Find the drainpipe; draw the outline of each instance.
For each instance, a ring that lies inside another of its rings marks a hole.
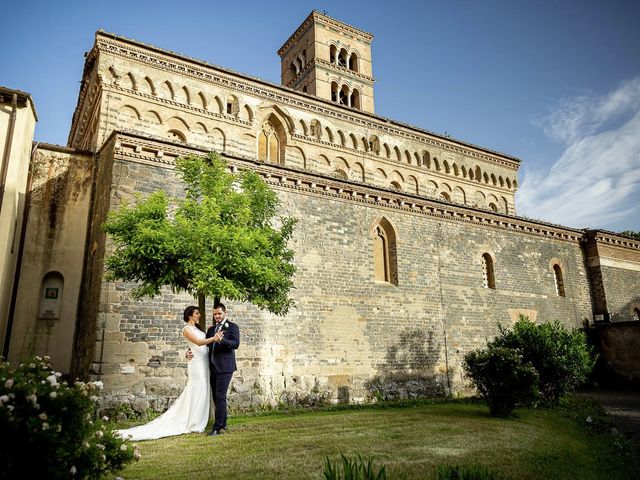
[[[7,324],[2,353],[2,357],[6,360],[8,356],[11,336],[16,303],[18,291],[18,286],[21,270],[21,264],[24,250],[29,211],[30,211],[30,202],[32,181],[33,177],[31,167],[33,164],[35,155],[40,142],[34,144],[31,155],[25,195],[24,206],[19,244],[16,261],[12,292],[7,319]]]
[[[7,173],[10,154],[16,120],[17,114],[17,93],[12,93],[12,108],[6,140],[2,164],[2,169],[0,173],[0,213],[1,213],[6,184]],[[0,96],[0,100],[4,97]]]

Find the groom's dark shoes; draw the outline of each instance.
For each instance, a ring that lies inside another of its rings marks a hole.
[[[209,435],[207,436],[215,436],[220,435],[224,433],[224,430],[213,430],[207,434]]]

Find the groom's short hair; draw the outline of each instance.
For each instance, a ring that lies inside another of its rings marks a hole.
[[[219,303],[214,304],[213,309],[214,310],[218,308],[222,309],[223,312],[226,312],[226,307],[223,303],[217,302]]]

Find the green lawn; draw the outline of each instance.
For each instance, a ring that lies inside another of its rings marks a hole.
[[[204,434],[192,434],[138,443],[143,458],[119,473],[125,479],[279,479],[322,478],[325,455],[337,460],[340,453],[350,456],[360,453],[364,459],[373,456],[376,465],[386,464],[389,479],[427,479],[439,464],[482,464],[515,480],[526,479],[628,479],[634,477],[628,443],[624,439],[595,431],[606,430],[606,419],[585,400],[574,400],[570,406],[558,409],[516,409],[517,418],[493,419],[484,404],[460,401],[421,403],[406,406],[364,407],[296,413],[281,413],[265,415],[240,415],[230,418],[230,433],[217,437],[208,437]],[[586,415],[591,415],[595,422],[585,423]]]

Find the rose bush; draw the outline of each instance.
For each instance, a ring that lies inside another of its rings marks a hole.
[[[61,374],[53,370],[48,357],[42,358],[35,356],[15,367],[4,361],[0,362],[0,470],[0,479],[28,478],[67,479],[101,478],[105,473],[117,471],[140,456],[137,447],[114,435],[106,417],[97,418],[96,401],[102,382],[76,382],[70,383],[61,380]]]

